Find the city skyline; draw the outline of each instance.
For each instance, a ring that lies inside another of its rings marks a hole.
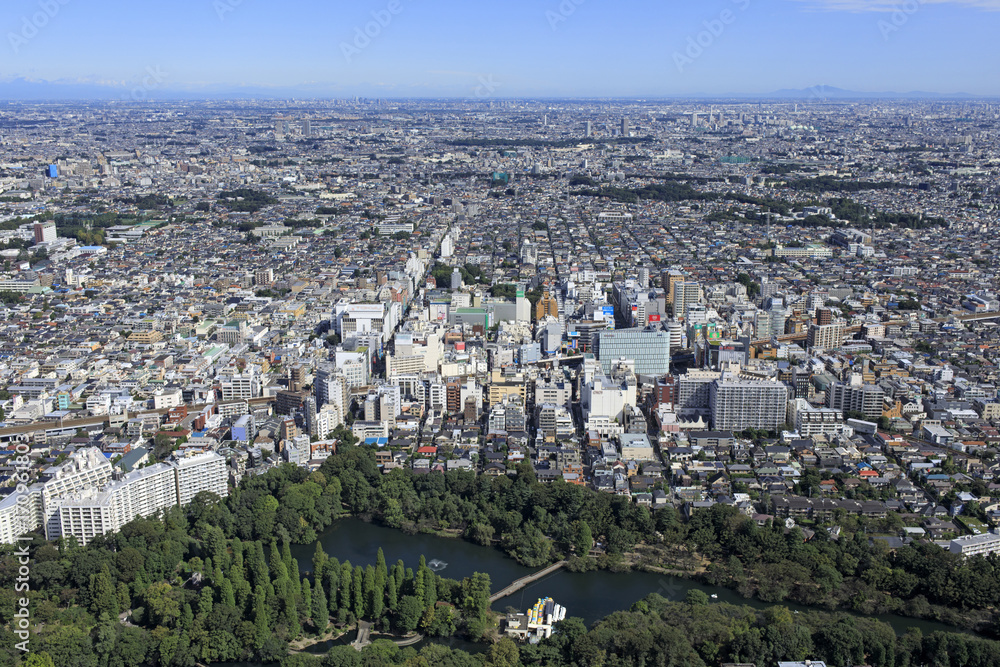
[[[868,94],[925,91],[941,95],[1000,96],[993,77],[1000,55],[989,48],[990,37],[1000,23],[1000,2],[989,0],[871,0],[731,0],[671,8],[640,1],[614,5],[588,0],[536,3],[517,0],[500,6],[472,7],[448,1],[430,6],[399,0],[380,0],[335,8],[307,0],[276,7],[235,0],[185,0],[165,6],[129,6],[107,0],[85,5],[66,0],[16,1],[0,11],[6,57],[0,73],[0,99],[120,97],[138,100],[229,95],[241,97],[418,97],[507,98],[766,96],[792,88],[807,97],[820,85]]]

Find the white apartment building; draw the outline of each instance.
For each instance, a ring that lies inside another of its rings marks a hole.
[[[155,392],[153,398],[153,406],[154,410],[169,409],[177,407],[183,404],[183,394],[181,388],[173,388]]]
[[[251,365],[242,373],[225,374],[219,377],[222,396],[222,401],[245,400],[261,396],[262,382],[258,366]]]
[[[83,546],[96,536],[119,530],[125,524],[139,516],[149,516],[176,503],[175,473],[167,464],[156,464],[127,474],[120,480],[110,483],[104,490],[88,489],[77,496],[64,502],[59,509],[60,533],[64,536],[74,536]]]
[[[839,410],[828,408],[818,408],[813,406],[804,399],[799,398],[788,402],[788,419],[794,426],[795,430],[801,437],[806,438],[821,434],[833,435],[841,433],[848,429],[844,422],[843,413]]]
[[[324,363],[319,366],[315,374],[314,387],[317,409],[329,403],[333,403],[339,407],[341,414],[345,414],[348,404],[350,386],[346,377],[340,372],[334,364]]]
[[[343,423],[343,418],[338,405],[334,403],[329,403],[321,408],[315,415],[315,432],[310,434],[317,436],[321,439],[326,439],[330,433]]]
[[[839,320],[832,323],[823,325],[815,324],[810,324],[807,334],[807,345],[811,348],[821,348],[829,350],[839,349],[844,344],[845,330],[845,323]]]
[[[170,507],[188,504],[195,495],[202,491],[209,491],[223,497],[228,495],[228,469],[224,458],[214,452],[198,453],[192,452],[167,462],[136,470],[100,489],[89,488],[60,504],[58,515],[61,536],[74,536],[83,545],[96,536],[116,531],[135,518],[150,516]]]
[[[59,508],[64,501],[90,488],[98,488],[111,480],[112,466],[98,448],[86,448],[73,453],[65,463],[48,468],[40,481],[31,485],[22,503],[18,503],[18,494],[14,493],[0,501],[0,543],[13,544],[20,535],[43,526],[47,539],[57,539],[60,535]]]
[[[1000,552],[1000,534],[996,531],[992,531],[988,533],[977,535],[968,535],[957,538],[953,540],[949,543],[949,549],[952,553],[959,554],[966,557],[976,555],[988,556],[991,553]]]
[[[112,465],[97,447],[83,449],[73,453],[68,460],[58,466],[53,466],[46,474],[49,478],[41,483],[41,509],[42,513],[36,526],[40,524],[44,526],[47,539],[56,539],[61,535],[58,509],[62,501],[90,488],[98,488],[108,483],[112,476]]]
[[[40,485],[36,484],[29,488],[29,493],[24,496],[24,501],[19,504],[18,499],[21,494],[13,493],[0,500],[0,544],[14,544],[18,537],[37,528],[39,524],[38,516],[41,512]]]
[[[182,506],[188,504],[195,495],[202,491],[207,491],[222,497],[228,496],[228,475],[225,458],[214,452],[196,453],[192,452],[184,456],[173,459],[168,463],[175,468],[176,476],[176,503]]]

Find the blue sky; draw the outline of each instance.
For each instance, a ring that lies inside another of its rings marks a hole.
[[[232,86],[293,87],[334,95],[397,96],[669,96],[693,94],[760,93],[822,84],[861,91],[926,91],[1000,95],[1000,51],[993,42],[1000,28],[1000,0],[675,0],[508,0],[501,2],[442,0],[111,0],[4,0],[0,9],[0,82],[19,77],[171,90],[209,90]],[[375,37],[355,39],[366,27]],[[373,12],[381,15],[384,26],[374,23]]]

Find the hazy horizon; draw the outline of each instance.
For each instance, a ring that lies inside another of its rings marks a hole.
[[[0,66],[0,99],[20,79],[112,91],[140,91],[134,98],[152,99],[168,94],[215,95],[224,90],[275,90],[316,97],[651,98],[750,96],[823,85],[864,93],[924,91],[943,95],[1000,96],[995,73],[1000,66],[1000,51],[989,45],[1000,23],[1000,0],[721,0],[672,6],[648,2],[609,3],[598,0],[517,0],[486,6],[444,1],[432,5],[405,0],[371,0],[340,8],[310,0],[293,0],[280,6],[252,0],[179,0],[169,3],[127,3],[116,0],[11,0],[0,12],[6,54]]]

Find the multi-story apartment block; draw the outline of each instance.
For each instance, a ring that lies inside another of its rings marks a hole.
[[[845,333],[844,321],[836,321],[828,324],[810,324],[807,335],[807,345],[811,348],[821,348],[830,350],[839,349],[843,345]]]
[[[1000,552],[1000,534],[996,531],[992,531],[987,533],[976,535],[965,535],[952,540],[949,544],[949,549],[952,553],[961,555],[967,557],[975,555],[979,555],[986,556],[992,553]]]
[[[77,494],[86,489],[100,487],[108,483],[112,476],[112,465],[98,448],[86,448],[72,454],[66,462],[47,470],[41,483],[40,506],[41,515],[37,516],[36,527],[40,524],[44,526],[47,539],[56,539],[61,535],[58,508],[62,501]]]
[[[710,404],[710,394],[709,385],[721,377],[721,373],[717,371],[695,370],[689,370],[686,374],[682,375],[677,379],[676,400],[676,409],[677,413],[708,410]]]
[[[213,452],[190,454],[134,471],[100,489],[88,488],[61,503],[58,515],[61,536],[74,537],[84,545],[96,536],[115,531],[134,519],[153,515],[172,506],[188,504],[197,493],[207,490],[224,498],[228,493],[228,469],[224,458]]]
[[[244,400],[261,396],[262,383],[258,366],[249,366],[244,372],[221,375],[220,380],[220,387],[223,401]]]
[[[228,496],[228,476],[225,459],[221,456],[213,452],[191,454],[173,459],[168,463],[174,468],[176,475],[176,503],[182,506],[188,504],[195,495],[202,491],[207,491],[222,497]]]
[[[726,373],[723,377],[712,382],[709,386],[709,401],[714,429],[740,431],[750,428],[777,431],[785,424],[788,391],[784,384],[774,381],[741,379],[734,375]]]
[[[877,420],[882,414],[884,394],[883,389],[876,385],[863,385],[859,383],[846,384],[842,382],[836,382],[827,389],[827,406],[843,413],[850,412],[861,412],[866,420]]]

